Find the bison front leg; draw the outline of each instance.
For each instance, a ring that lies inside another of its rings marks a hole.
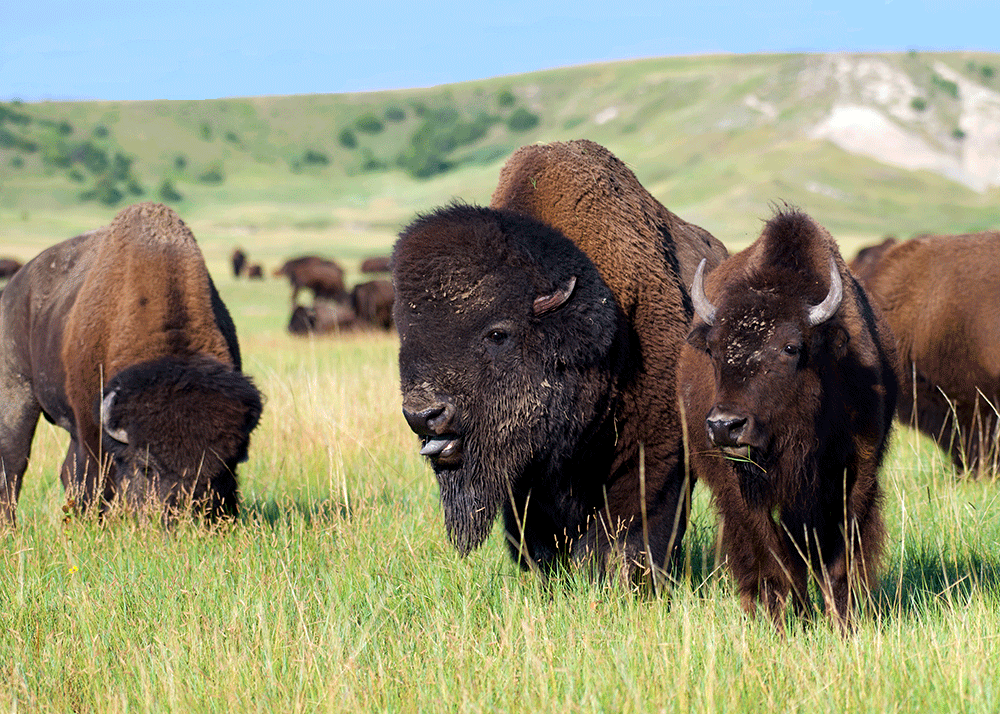
[[[742,508],[736,513],[724,513],[721,524],[723,548],[737,584],[743,609],[752,617],[761,606],[779,631],[784,631],[785,612],[793,581],[800,579],[790,571],[790,561],[785,550],[783,539],[779,537],[768,513]]]

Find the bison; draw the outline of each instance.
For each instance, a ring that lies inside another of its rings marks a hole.
[[[391,271],[391,256],[376,256],[365,258],[360,265],[360,272],[368,274],[373,273],[387,273]]]
[[[0,258],[0,280],[10,279],[22,266],[21,262],[15,259],[7,258]]]
[[[871,586],[876,576],[884,540],[878,472],[886,449],[896,397],[895,354],[890,329],[845,265],[830,234],[804,213],[788,209],[777,212],[754,243],[709,272],[700,266],[691,287],[697,315],[678,362],[678,396],[686,416],[692,467],[711,489],[720,519],[721,541],[746,611],[753,613],[760,603],[780,629],[789,592],[798,613],[806,612],[810,571],[816,580],[831,620],[847,628],[858,586]]]
[[[357,326],[357,317],[352,308],[339,302],[320,299],[315,301],[313,307],[298,306],[293,310],[288,327],[290,333],[298,335],[339,333],[351,331]]]
[[[904,242],[864,249],[851,265],[876,302],[882,306],[894,334],[899,355],[901,387],[897,413],[902,423],[914,425],[935,440],[960,470],[976,473],[997,468],[1000,457],[998,442],[1000,398],[1000,279],[996,267],[1000,261],[1000,232],[994,231],[972,234],[943,236],[923,235]]]
[[[391,330],[393,326],[392,309],[393,311],[394,293],[392,283],[384,279],[377,279],[356,285],[353,289],[351,295],[351,304],[360,322],[386,330]]]
[[[242,248],[236,247],[231,254],[231,260],[232,270],[234,278],[238,278],[242,275],[247,264],[247,254]]]
[[[69,500],[84,510],[98,503],[102,513],[116,501],[131,511],[150,514],[155,507],[168,520],[177,510],[191,505],[211,516],[236,515],[239,506],[235,468],[246,459],[250,435],[261,415],[262,395],[243,372],[235,326],[213,284],[193,235],[171,208],[145,202],[122,210],[109,226],[62,242],[42,252],[15,275],[0,301],[0,505],[0,520],[11,525],[39,414],[70,433],[71,439],[60,475]]]
[[[246,270],[248,279],[253,280],[263,280],[264,276],[264,270],[262,265],[258,263],[255,263],[248,265]]]
[[[421,216],[402,231],[393,251],[394,317],[400,338],[399,360],[403,413],[437,476],[448,537],[462,555],[482,544],[501,510],[509,552],[521,566],[548,573],[561,564],[575,561],[600,573],[655,585],[685,533],[688,488],[683,470],[681,426],[673,395],[675,361],[694,311],[682,278],[696,257],[717,265],[726,249],[705,231],[678,218],[655,200],[620,160],[592,141],[527,146],[515,152],[503,168],[490,208],[455,204]]]
[[[301,289],[306,288],[313,291],[315,299],[344,300],[346,295],[343,270],[336,262],[313,255],[290,259],[274,272],[274,277],[287,276],[292,286],[292,310],[297,306],[297,296]]]

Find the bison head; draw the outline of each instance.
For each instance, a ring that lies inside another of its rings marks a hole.
[[[421,453],[429,459],[438,480],[448,536],[463,555],[482,543],[488,534],[500,506],[515,492],[526,493],[534,476],[549,477],[558,472],[596,422],[607,415],[614,385],[615,346],[620,341],[625,319],[592,262],[563,234],[529,217],[515,212],[456,205],[419,218],[402,232],[394,250],[395,320],[400,338],[399,362],[404,416],[411,429],[421,438]]]
[[[847,336],[842,326],[834,319],[843,298],[842,279],[836,263],[831,256],[825,278],[825,298],[811,299],[821,281],[814,275],[776,265],[716,287],[716,305],[706,297],[703,260],[692,285],[692,299],[699,319],[688,336],[688,344],[703,354],[695,388],[703,392],[697,403],[705,415],[704,425],[708,443],[734,462],[746,497],[751,502],[767,501],[772,490],[784,486],[775,482],[776,475],[790,472],[782,462],[803,464],[816,439],[816,416],[821,410],[823,365],[844,352]]]
[[[110,380],[94,410],[102,428],[102,447],[112,460],[112,488],[128,508],[139,511],[158,503],[168,512],[189,503],[216,516],[222,511],[235,516],[236,502],[235,466],[246,459],[250,433],[256,426],[263,408],[259,392],[245,375],[213,359],[202,357],[186,359],[166,358],[125,368]]]

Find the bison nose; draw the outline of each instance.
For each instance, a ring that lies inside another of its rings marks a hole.
[[[434,436],[443,434],[449,431],[456,411],[454,406],[447,402],[434,405],[419,411],[412,411],[403,406],[403,414],[411,430],[419,436]]]
[[[709,438],[711,442],[720,447],[737,447],[741,445],[740,440],[743,435],[748,421],[747,418],[723,413],[710,414],[706,421]]]

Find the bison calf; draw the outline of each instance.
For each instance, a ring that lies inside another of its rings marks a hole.
[[[235,327],[208,274],[193,235],[176,214],[164,205],[146,203],[125,208],[107,227],[72,238],[41,253],[16,274],[0,299],[0,474],[0,520],[11,524],[39,415],[70,432],[71,442],[60,475],[69,499],[83,509],[99,502],[102,512],[115,500],[138,512],[152,505],[167,513],[190,504],[213,515],[236,514],[238,505],[235,469],[246,458],[249,438],[261,415],[261,394],[242,372]]]
[[[896,398],[895,357],[891,332],[847,269],[830,234],[803,213],[788,211],[776,214],[753,245],[725,261],[705,277],[700,267],[691,287],[697,316],[679,361],[678,394],[686,414],[694,471],[711,488],[720,518],[721,540],[745,609],[751,613],[760,602],[779,628],[790,592],[797,612],[806,610],[810,572],[816,580],[831,618],[846,628],[858,587],[874,584],[884,539],[878,471],[885,452]]]

